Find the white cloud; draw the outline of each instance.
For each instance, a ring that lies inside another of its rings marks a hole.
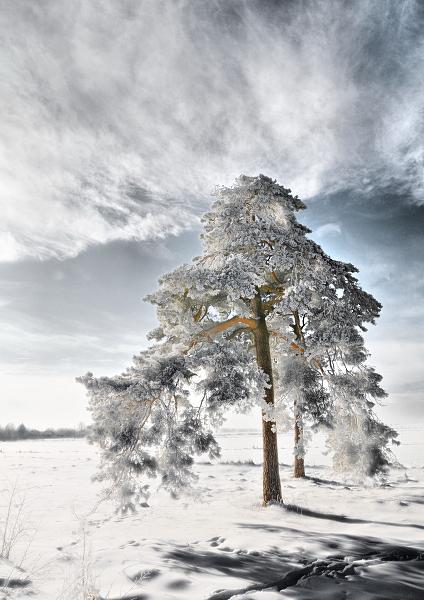
[[[46,375],[53,372],[77,374],[89,368],[115,373],[117,369],[123,370],[128,364],[135,353],[139,351],[145,342],[142,336],[122,333],[118,335],[110,332],[84,333],[80,331],[59,333],[45,328],[42,323],[32,318],[22,316],[15,323],[9,324],[5,322],[1,323],[0,332],[0,369],[3,374],[15,375],[26,377],[30,375],[42,374]]]
[[[321,238],[325,237],[329,235],[340,235],[341,233],[341,228],[339,224],[337,223],[327,223],[320,226],[316,229],[314,233],[316,237]]]
[[[4,49],[0,69],[2,122],[0,126],[0,260],[12,261],[29,256],[41,258],[74,256],[90,245],[118,239],[144,239],[176,233],[192,226],[197,212],[215,183],[229,183],[240,173],[267,172],[303,196],[350,185],[371,189],[378,172],[378,184],[387,184],[393,176],[412,189],[418,202],[423,200],[422,163],[422,40],[419,36],[418,4],[412,1],[404,3],[362,0],[348,9],[344,3],[321,1],[304,4],[276,3],[270,14],[262,3],[132,1],[70,2],[51,0],[41,3],[19,3],[5,0],[0,18]]]
[[[21,256],[23,250],[18,243],[11,231],[0,231],[0,257],[2,261],[11,262],[18,260]]]

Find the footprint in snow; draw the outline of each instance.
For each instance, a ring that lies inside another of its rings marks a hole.
[[[210,542],[209,546],[210,545],[212,547],[216,547],[223,543],[225,540],[225,538],[223,537],[222,537],[217,536],[213,537],[206,541]]]

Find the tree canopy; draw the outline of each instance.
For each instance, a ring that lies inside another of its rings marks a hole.
[[[282,500],[278,463],[277,427],[279,410],[284,399],[292,401],[296,439],[295,456],[303,461],[304,453],[303,435],[305,423],[325,424],[330,432],[329,441],[339,465],[360,465],[352,458],[365,438],[370,442],[360,452],[368,473],[375,473],[389,461],[385,447],[395,433],[378,421],[372,411],[372,400],[384,397],[379,375],[366,365],[367,354],[361,332],[378,317],[382,305],[359,287],[354,265],[331,259],[308,235],[310,230],[297,221],[296,213],[306,206],[288,190],[263,174],[256,177],[239,176],[233,187],[217,187],[215,201],[203,219],[203,254],[160,278],[158,290],[146,298],[156,307],[159,325],[149,336],[151,346],[133,359],[133,365],[119,376],[96,378],[90,373],[79,379],[88,388],[93,419],[92,438],[103,450],[103,460],[99,478],[111,480],[113,488],[120,491],[123,504],[128,507],[144,502],[148,493],[147,477],[160,476],[162,485],[175,495],[195,480],[192,468],[195,454],[209,453],[211,459],[220,456],[214,432],[231,408],[243,412],[258,406],[262,414],[263,442],[263,503]]]

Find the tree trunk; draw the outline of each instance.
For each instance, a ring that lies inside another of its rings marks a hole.
[[[303,443],[302,411],[296,398],[295,397],[294,404],[294,448],[295,452],[294,459],[294,478],[300,478],[305,477],[304,456],[298,456],[298,448],[299,442]],[[301,343],[304,348],[305,342],[303,334],[298,311],[296,309],[293,313],[294,319],[294,327],[293,327],[296,337],[297,342]]]
[[[303,446],[303,428],[301,424],[301,416],[297,401],[295,399],[294,404],[294,416],[295,420],[294,431],[294,443],[295,447],[294,468],[294,478],[300,478],[305,477],[304,458],[298,455],[298,446],[300,441]]]
[[[264,506],[270,502],[278,502],[282,501],[281,486],[279,472],[279,466],[277,436],[275,422],[262,419],[263,443],[263,500]],[[268,405],[274,405],[274,391],[272,365],[268,330],[262,305],[260,294],[258,293],[253,302],[254,314],[258,320],[258,324],[254,331],[254,336],[257,360],[258,364],[268,376],[270,387],[265,390],[265,399]]]

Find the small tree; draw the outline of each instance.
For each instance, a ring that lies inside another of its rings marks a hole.
[[[17,435],[18,439],[25,439],[27,436],[28,438],[28,431],[25,425],[22,422],[17,429]]]
[[[90,373],[80,379],[89,390],[94,423],[91,437],[103,447],[103,463],[99,478],[107,478],[123,492],[124,505],[144,502],[148,488],[139,482],[139,475],[162,475],[162,484],[174,494],[192,481],[193,454],[205,452],[217,457],[219,450],[212,429],[223,422],[227,409],[250,410],[256,403],[262,410],[263,450],[263,503],[279,502],[282,498],[279,468],[275,405],[273,358],[295,356],[312,372],[323,375],[322,356],[325,345],[331,343],[331,332],[316,325],[312,326],[330,301],[334,313],[339,287],[350,288],[350,300],[358,288],[352,275],[353,266],[330,259],[317,244],[307,238],[308,229],[296,221],[295,213],[305,205],[287,189],[261,174],[257,177],[240,176],[233,188],[218,188],[216,202],[204,217],[203,254],[161,278],[158,291],[147,298],[156,306],[160,326],[149,335],[155,344],[133,360],[135,364],[119,377],[95,379]],[[311,346],[302,330],[295,328],[300,315],[304,322],[311,323]],[[299,405],[294,414],[300,445],[301,427]],[[352,311],[364,311],[365,306]]]

